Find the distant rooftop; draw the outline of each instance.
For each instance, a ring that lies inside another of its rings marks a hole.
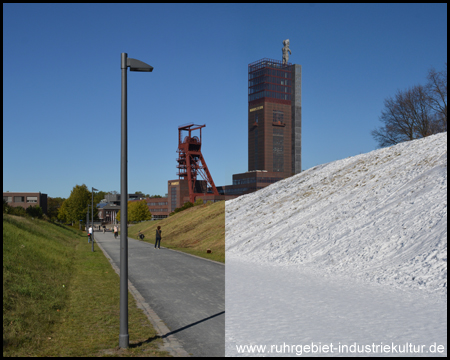
[[[285,69],[293,65],[294,64],[290,63],[283,64],[282,60],[277,60],[265,58],[259,60],[249,64],[249,72],[250,72],[266,67]]]

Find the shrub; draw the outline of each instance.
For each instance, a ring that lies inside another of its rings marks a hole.
[[[187,202],[182,206],[180,208],[176,208],[173,212],[168,215],[171,216],[177,213],[187,209],[194,206],[194,204],[188,201],[189,202]]]
[[[43,211],[41,207],[37,205],[35,206],[31,206],[26,209],[26,214],[32,217],[41,218],[42,218],[43,214]]]

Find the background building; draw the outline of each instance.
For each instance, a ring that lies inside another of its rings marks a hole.
[[[98,212],[98,216],[100,221],[105,224],[112,224],[117,223],[116,218],[117,214],[120,210],[120,194],[106,194],[104,200],[100,203],[96,205]],[[142,200],[143,198],[141,194],[128,194],[128,201],[133,200]]]
[[[301,66],[270,59],[262,59],[248,65],[248,72],[248,171],[261,170],[278,173],[280,177],[285,178],[301,172]]]
[[[160,198],[146,198],[145,200],[150,211],[152,215],[152,220],[158,220],[163,219],[168,217],[169,213],[168,197],[162,197]]]
[[[47,214],[47,194],[41,194],[40,192],[36,193],[30,192],[3,192],[3,199],[7,202],[9,206],[16,207],[22,207],[26,209],[30,206],[37,206],[41,207],[44,214]]]
[[[221,195],[240,195],[256,191],[273,183],[301,172],[301,65],[264,58],[248,65],[248,172],[233,175],[233,185],[216,187]]]
[[[152,215],[152,220],[160,220],[168,217],[169,214],[168,197],[153,197],[149,198],[144,199],[149,210]],[[137,201],[141,201],[143,199],[137,199],[135,200],[129,200],[133,202]]]
[[[238,174],[233,174],[233,185],[221,186],[217,187],[220,194],[226,195],[230,196],[233,195],[237,196],[253,192],[263,188],[271,184],[283,179],[278,172],[269,172],[265,170],[255,170],[244,173]]]
[[[179,179],[175,180],[168,180],[168,207],[169,213],[182,206],[185,202],[191,201],[189,191],[189,184],[188,180],[184,179]],[[197,180],[196,183],[199,189],[203,190],[203,194],[195,194],[194,202],[200,198],[202,198],[204,203],[209,201],[214,202],[226,200],[236,197],[224,196],[224,194],[221,194],[218,186],[219,195],[217,195],[207,191],[207,182],[203,180]]]
[[[196,125],[192,123],[179,126],[177,167],[179,179],[168,181],[168,194],[164,201],[157,198],[146,200],[153,219],[163,218],[188,201],[194,201],[201,197],[204,202],[225,200],[256,191],[278,181],[301,172],[301,65],[264,58],[248,65],[248,172],[233,175],[233,185],[215,186],[201,153],[201,129],[206,125]],[[112,220],[120,208],[120,195],[107,195],[108,205],[104,206],[105,216]],[[206,180],[197,179],[197,175],[202,172],[206,173],[201,177]],[[200,131],[200,136],[195,136],[191,133],[196,130]],[[166,201],[165,205],[158,204]]]

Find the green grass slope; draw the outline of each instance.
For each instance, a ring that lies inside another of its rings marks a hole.
[[[31,342],[36,346],[42,341],[41,337],[35,335],[49,333],[53,325],[60,320],[60,312],[67,302],[67,293],[64,286],[70,286],[71,274],[74,258],[74,249],[78,241],[77,237],[73,231],[37,220],[30,220],[25,218],[3,215],[3,334],[4,352],[6,347],[16,348]]]
[[[139,230],[146,235],[144,241],[154,244],[157,225],[161,226],[162,234],[161,246],[185,252],[220,262],[225,262],[225,202],[221,201],[211,204],[206,204],[193,207],[162,220],[144,222],[130,227],[128,233],[129,237],[137,239],[137,235]],[[211,253],[207,253],[207,249],[211,249]]]
[[[76,230],[39,220],[29,219],[3,214],[3,356],[167,356],[169,353],[158,350],[162,342],[144,314],[136,305],[134,298],[129,294],[129,325],[130,349],[118,349],[119,327],[119,278],[98,246],[93,253],[86,236]]]

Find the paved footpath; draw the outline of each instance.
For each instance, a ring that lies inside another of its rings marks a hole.
[[[133,286],[145,300],[146,314],[152,313],[154,318],[160,318],[164,323],[156,329],[167,340],[172,340],[172,354],[179,355],[204,356],[218,356],[223,357],[225,353],[225,265],[165,248],[155,249],[154,245],[128,238],[128,277],[133,293]],[[115,266],[120,269],[120,239],[115,239],[112,232],[95,232],[96,246],[96,251],[100,251],[98,245],[106,252]],[[181,344],[181,350],[176,344]]]

